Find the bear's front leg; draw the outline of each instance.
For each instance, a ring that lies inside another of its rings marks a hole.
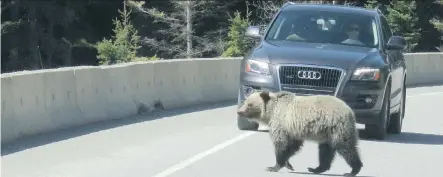
[[[273,142],[274,146],[275,153],[276,163],[275,165],[271,167],[267,167],[266,170],[272,172],[278,172],[281,168],[285,167],[292,171],[295,169],[292,166],[289,162],[289,158],[293,156],[300,148],[302,144],[302,141],[291,140],[289,136],[285,133],[281,131],[270,131],[271,133],[271,138]]]
[[[278,165],[278,162],[275,166],[271,167],[267,167],[266,170],[271,172],[275,172],[279,171],[282,167],[283,166]],[[292,165],[291,165],[289,161],[288,160],[285,164],[285,167],[289,169],[290,171],[294,171],[294,169]]]
[[[294,171],[294,169],[292,165],[290,164],[289,159],[286,163],[285,167],[290,170],[293,171]]]

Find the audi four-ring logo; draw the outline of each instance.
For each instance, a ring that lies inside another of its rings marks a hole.
[[[320,72],[314,71],[298,71],[297,76],[302,79],[306,79],[317,80],[321,79],[321,75]]]

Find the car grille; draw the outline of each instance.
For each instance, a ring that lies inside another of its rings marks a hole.
[[[304,94],[326,94],[333,95],[337,86],[338,86],[341,77],[342,71],[338,69],[322,67],[304,66],[280,66],[279,71],[279,77],[280,83],[282,90],[286,90],[296,92],[301,92],[302,89]],[[321,74],[321,78],[317,80],[318,79],[305,79],[299,78],[297,74],[300,71],[313,71],[317,72]]]

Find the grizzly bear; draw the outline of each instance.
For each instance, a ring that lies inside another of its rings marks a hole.
[[[276,159],[276,166],[268,167],[265,170],[275,172],[284,167],[293,170],[292,166],[288,160],[297,152],[301,149],[305,140],[317,142],[319,151],[319,165],[315,168],[308,168],[309,172],[317,174],[322,173],[330,169],[333,160],[336,152],[343,157],[352,169],[351,173],[345,173],[344,176],[354,176],[359,173],[363,165],[357,148],[359,139],[354,112],[346,103],[337,97],[325,95],[300,96],[290,92],[282,91],[279,92],[257,91],[248,96],[236,112],[240,116],[255,122],[269,126],[269,134],[274,146]]]

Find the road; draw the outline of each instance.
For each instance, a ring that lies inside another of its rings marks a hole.
[[[314,175],[307,172],[307,167],[317,166],[317,146],[312,143],[307,143],[302,150],[290,160],[295,169],[294,173],[284,169],[277,173],[265,172],[265,167],[273,165],[275,161],[271,143],[266,132],[252,132],[236,130],[235,106],[233,102],[196,108],[177,110],[145,116],[89,125],[79,128],[39,136],[32,139],[25,139],[2,147],[2,177],[167,177],[253,177],[338,176],[350,170],[342,158],[337,156],[330,171],[322,175]],[[443,86],[408,88],[408,94],[403,135],[391,135],[384,141],[361,139],[360,148],[364,167],[358,176],[399,177],[416,177],[420,176],[433,177],[441,176],[439,170],[443,161],[443,118],[442,114]]]

